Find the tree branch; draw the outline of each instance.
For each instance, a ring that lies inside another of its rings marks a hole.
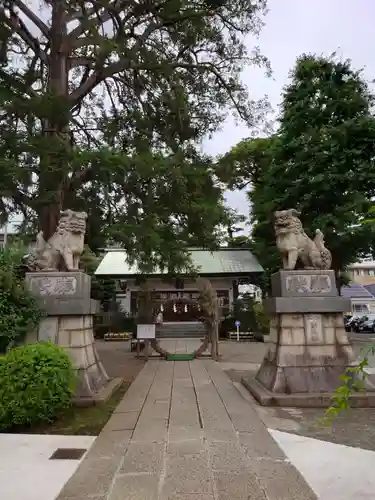
[[[87,167],[80,171],[73,173],[72,177],[69,182],[67,186],[67,190],[70,191],[74,192],[79,187],[87,182],[91,181],[93,176],[93,171],[91,166],[87,166]]]
[[[69,70],[73,69],[74,68],[82,66],[94,68],[95,59],[94,57],[78,56],[76,57],[69,57],[68,61],[69,65]]]
[[[45,64],[48,64],[48,57],[47,53],[42,50],[39,43],[38,39],[33,36],[28,29],[25,24],[15,12],[11,11],[9,17],[7,16],[3,7],[0,7],[0,18],[13,29],[28,46],[28,47],[34,51]]]
[[[28,6],[24,4],[22,0],[13,0],[14,5],[16,5],[26,17],[36,25],[47,39],[50,39],[50,30],[46,24],[32,11],[28,8]]]
[[[37,97],[40,95],[35,91],[23,81],[16,77],[16,76],[8,74],[0,68],[0,76],[9,87],[10,89],[14,89],[18,90],[21,94],[30,96]]]

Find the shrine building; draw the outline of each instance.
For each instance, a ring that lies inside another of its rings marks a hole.
[[[190,252],[192,265],[197,271],[197,275],[209,279],[218,296],[222,310],[222,316],[230,312],[233,302],[238,297],[238,287],[243,284],[250,285],[256,276],[262,273],[263,269],[253,254],[248,249],[223,247],[215,251],[192,248]],[[178,278],[174,279],[158,271],[146,276],[154,299],[160,303],[164,323],[189,322],[196,322],[200,313],[188,301],[193,302],[198,298],[199,294],[194,278],[190,276],[180,274]],[[121,310],[126,314],[133,315],[137,314],[137,295],[140,289],[139,279],[141,275],[136,266],[130,266],[126,260],[126,251],[117,248],[104,250],[104,256],[95,273],[99,277],[109,277],[117,280],[117,301],[120,305]]]

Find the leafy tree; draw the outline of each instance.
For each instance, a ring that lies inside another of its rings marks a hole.
[[[235,236],[238,232],[242,231],[242,227],[238,225],[246,222],[246,217],[242,214],[237,213],[236,210],[230,209],[228,211],[228,221],[226,227],[226,231],[227,235],[226,239],[229,246],[233,246],[232,245],[237,237]]]
[[[251,187],[259,182],[261,174],[264,170],[268,169],[272,156],[270,149],[276,138],[274,137],[266,137],[264,138],[257,138],[245,139],[241,141],[228,152],[219,158],[217,164],[216,171],[219,178],[229,189],[242,189],[246,187]]]
[[[25,253],[23,246],[12,246],[4,249],[0,249],[0,353],[4,352],[13,345],[22,342],[27,334],[33,331],[38,325],[44,314],[33,295],[28,289],[23,277],[22,266],[23,257]]]
[[[240,144],[229,156],[236,168],[231,171],[227,161],[226,171],[234,172],[231,179],[233,185],[243,179],[251,183],[252,191],[248,194],[251,204],[253,228],[252,238],[255,251],[264,267],[273,272],[279,267],[279,258],[276,250],[272,222],[273,211],[297,207],[301,212],[305,230],[311,237],[318,227],[323,231],[328,248],[332,251],[334,270],[340,271],[364,253],[368,253],[373,244],[373,233],[368,226],[360,223],[364,219],[371,205],[369,200],[375,195],[375,171],[374,158],[375,122],[373,112],[374,98],[361,72],[352,69],[350,61],[339,61],[334,56],[326,58],[303,54],[298,60],[291,74],[291,81],[283,93],[279,131],[274,137]]]
[[[260,275],[253,283],[265,290],[268,288],[270,272],[279,264],[279,259],[275,244],[272,226],[268,225],[271,215],[269,210],[267,197],[262,203],[260,199],[262,193],[268,194],[266,175],[269,170],[274,159],[274,150],[277,139],[275,136],[268,138],[259,138],[243,140],[218,160],[217,171],[220,180],[231,189],[248,189],[248,196],[251,203],[253,196],[257,196],[259,201],[256,205],[252,203],[250,209],[250,219],[253,225],[251,237],[247,238],[246,246],[255,254],[266,271],[266,276]],[[241,245],[244,241],[236,238],[233,242],[234,246]],[[266,228],[266,233],[258,237],[259,230]],[[265,225],[260,224],[265,221]]]
[[[246,34],[259,32],[266,0],[199,0],[121,1],[93,2],[60,0],[28,6],[23,0],[5,0],[0,7],[0,159],[1,186],[0,191],[0,211],[4,213],[21,210],[28,221],[36,215],[46,239],[55,231],[60,209],[83,204],[89,199],[93,220],[102,222],[106,236],[123,242],[130,257],[136,256],[142,262],[166,264],[175,258],[186,235],[205,236],[202,246],[215,240],[215,228],[225,216],[221,191],[213,182],[211,161],[196,153],[195,146],[204,135],[214,132],[223,120],[230,106],[249,123],[253,123],[264,104],[250,102],[239,75],[244,65],[267,63],[257,50],[248,54],[243,41]],[[89,222],[89,235],[96,230],[98,224]],[[93,248],[100,244],[89,242]]]

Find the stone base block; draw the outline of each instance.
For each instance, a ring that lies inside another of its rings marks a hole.
[[[101,404],[107,401],[122,384],[124,379],[120,378],[114,378],[107,381],[99,391],[88,397],[76,395],[73,399],[73,405],[81,407],[87,407]]]
[[[98,309],[98,302],[90,298],[91,288],[91,277],[85,273],[79,272],[65,272],[45,271],[34,273],[26,273],[25,279],[30,289],[39,300],[41,305],[48,315],[54,316],[71,315],[91,315],[96,313]]]
[[[272,297],[276,297],[334,297],[338,296],[338,291],[336,286],[335,273],[333,270],[281,270],[271,276]]]
[[[105,387],[109,380],[109,378],[100,360],[95,347],[92,324],[92,316],[84,316],[80,317],[67,317],[59,318],[59,328],[57,338],[57,344],[65,348],[73,361],[78,373],[78,382],[76,388],[76,396],[79,398],[95,398],[100,391]]]
[[[93,332],[93,315],[77,315],[75,316],[49,316],[43,319],[39,327],[37,334],[29,336],[26,340],[29,344],[39,341],[50,341],[64,348],[70,356],[77,371],[78,377],[76,389],[76,400],[81,398],[86,406],[89,399],[94,405],[96,401],[103,399],[100,395],[107,387],[110,380],[100,360],[95,347],[95,342]]]
[[[343,314],[332,311],[324,313],[286,313],[274,314],[271,319],[270,330],[269,349],[255,377],[250,377],[243,382],[261,404],[293,406],[329,406],[331,402],[331,396],[338,387],[342,385],[341,376],[345,374],[348,367],[358,366],[358,362],[344,328]],[[354,403],[370,407],[369,398],[375,401],[375,386],[372,380],[366,379],[366,388],[370,395],[361,393],[353,396],[354,400],[361,403]],[[303,300],[310,301],[316,301],[316,297],[310,297]],[[333,301],[334,297],[327,297],[327,302]],[[300,300],[295,298],[286,300]]]
[[[37,296],[48,315],[41,323],[36,335],[32,334],[25,340],[29,342],[44,341],[48,340],[64,348],[70,356],[78,373],[78,381],[76,389],[76,398],[86,403],[90,400],[94,402],[102,399],[101,393],[108,393],[107,387],[112,387],[113,383],[109,383],[109,378],[98,356],[95,346],[93,332],[93,314],[97,312],[98,303],[90,298],[91,288],[91,276],[81,272],[66,272],[44,271],[46,272],[26,273],[26,281],[31,291]]]
[[[339,379],[345,372],[348,366],[343,358],[336,359],[332,358],[324,360],[319,364],[306,363],[306,364],[280,366],[265,359],[262,364],[256,376],[256,380],[273,393],[284,394],[307,393],[328,393],[332,394],[343,382]]]
[[[253,375],[242,379],[242,383],[249,391],[259,404],[263,406],[293,407],[300,408],[328,408],[332,403],[331,398],[332,392],[308,392],[288,394],[268,391]],[[375,391],[358,392],[350,396],[350,405],[354,408],[375,408]]]

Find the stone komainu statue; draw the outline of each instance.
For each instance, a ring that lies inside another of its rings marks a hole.
[[[332,261],[332,257],[330,252],[325,246],[323,233],[317,228],[315,237],[312,241],[305,233],[301,222],[299,218],[300,213],[294,209],[275,211],[275,219],[274,226],[277,246],[280,252],[283,268],[287,270],[294,270],[298,261],[301,263],[304,269],[330,269]]]
[[[42,231],[38,233],[35,247],[31,253],[27,256],[26,265],[29,271],[35,272],[48,270],[53,271],[77,271],[79,268],[80,256],[82,255],[84,247],[84,238],[86,230],[87,213],[83,212],[75,212],[71,210],[66,210],[61,212],[59,223],[56,231],[47,242],[44,240]]]

